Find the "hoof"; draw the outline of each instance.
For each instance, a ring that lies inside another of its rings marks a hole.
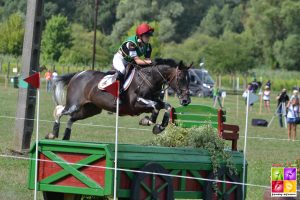
[[[149,116],[145,116],[144,118],[139,121],[139,125],[145,126],[149,126],[153,124],[150,120]]]
[[[161,126],[162,125],[156,124],[155,126],[154,124],[153,131],[152,129],[153,134],[158,134],[162,132],[162,131],[166,129]]]
[[[48,133],[45,137],[45,139],[55,139],[56,138],[54,134],[52,133]]]

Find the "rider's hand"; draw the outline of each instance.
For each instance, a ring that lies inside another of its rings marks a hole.
[[[152,61],[150,59],[146,59],[145,62],[150,65],[151,63],[152,65]]]

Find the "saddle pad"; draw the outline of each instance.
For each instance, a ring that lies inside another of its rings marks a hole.
[[[114,75],[107,75],[102,78],[98,84],[98,88],[101,90],[105,90],[105,88],[113,83],[117,80],[117,74],[112,74]],[[123,86],[124,91],[126,91],[129,87],[133,79],[135,73],[135,69],[133,69],[130,74],[128,78],[126,80]]]
[[[131,72],[129,76],[126,80],[123,86],[124,91],[126,91],[129,87],[132,81],[135,74],[135,67]]]
[[[98,84],[98,88],[101,90],[105,90],[105,88],[115,82],[117,77],[115,73],[114,75],[107,75],[102,78]]]

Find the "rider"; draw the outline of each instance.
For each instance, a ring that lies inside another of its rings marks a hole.
[[[117,73],[117,80],[119,80],[120,86],[120,97],[122,97],[125,72],[126,67],[129,63],[134,62],[138,65],[149,65],[152,63],[150,59],[152,50],[151,45],[149,42],[150,38],[155,30],[152,27],[145,23],[141,23],[136,29],[136,35],[130,37],[124,42],[123,42],[118,51],[114,56],[113,61],[113,67],[116,69]],[[144,59],[140,58],[144,56]]]

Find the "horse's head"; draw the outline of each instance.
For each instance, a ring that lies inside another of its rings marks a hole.
[[[180,101],[180,104],[184,106],[185,106],[191,103],[191,101],[189,91],[189,72],[188,74],[189,67],[185,66],[182,61],[180,61],[176,68],[173,70],[172,75],[170,79],[169,85],[176,93]]]

